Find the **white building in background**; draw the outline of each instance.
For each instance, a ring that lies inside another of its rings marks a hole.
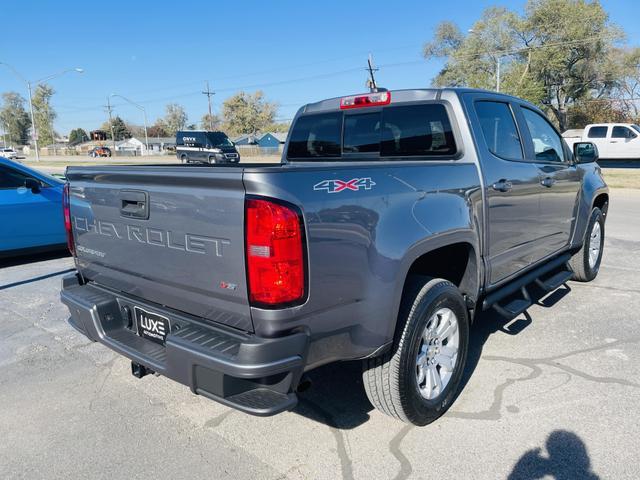
[[[123,155],[147,155],[144,138],[140,139],[136,137],[133,137],[122,141],[116,142],[116,151],[121,153]],[[171,147],[175,147],[175,137],[152,137],[148,139],[149,150],[148,155],[155,155],[167,153],[167,150]]]

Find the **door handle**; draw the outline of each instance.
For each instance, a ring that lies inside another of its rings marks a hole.
[[[512,188],[512,184],[509,180],[502,179],[492,185],[492,189],[498,191],[503,192],[507,192],[511,190]]]
[[[125,217],[141,219],[149,219],[149,210],[148,193],[143,191],[135,190],[120,190],[120,212],[121,216]]]
[[[546,178],[542,179],[540,183],[545,187],[549,188],[553,186],[554,185],[556,181],[551,177],[544,177]]]

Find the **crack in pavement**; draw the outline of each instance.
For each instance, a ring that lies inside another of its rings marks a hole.
[[[116,361],[119,357],[115,357],[106,364],[104,365],[108,367],[107,372],[102,381],[98,389],[96,390],[89,403],[89,411],[93,411],[94,402],[98,400],[103,390],[108,379],[111,375],[113,371]]]
[[[400,469],[394,478],[394,480],[402,480],[407,479],[413,470],[411,463],[402,451],[400,447],[401,443],[408,433],[415,427],[412,425],[405,425],[391,440],[389,443],[389,452],[400,462]]]
[[[333,416],[326,410],[314,402],[306,398],[300,401],[301,404],[305,404],[322,417],[335,439],[336,443],[337,451],[340,461],[341,466],[342,478],[350,480],[354,479],[353,472],[353,463],[347,451],[344,435],[339,428]]]
[[[445,416],[453,418],[484,420],[497,420],[501,418],[500,410],[502,406],[504,391],[510,386],[518,382],[532,380],[542,375],[542,366],[548,366],[562,370],[572,377],[577,376],[586,380],[598,383],[611,383],[640,389],[640,384],[623,379],[612,377],[598,377],[568,366],[561,364],[558,360],[585,353],[598,351],[618,345],[640,342],[640,338],[632,338],[624,340],[620,340],[552,356],[539,358],[517,358],[487,355],[481,358],[490,361],[500,361],[514,364],[531,369],[531,373],[523,377],[515,378],[510,378],[495,388],[493,402],[489,409],[479,412],[448,411]],[[545,393],[559,387],[554,387],[539,393]]]

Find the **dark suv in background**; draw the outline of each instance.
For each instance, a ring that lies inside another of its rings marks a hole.
[[[224,132],[214,131],[193,130],[191,131],[178,131],[176,134],[176,156],[184,163],[195,162],[210,163],[238,163],[241,158],[233,143]]]

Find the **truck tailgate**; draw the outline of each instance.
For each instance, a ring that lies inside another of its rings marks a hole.
[[[78,269],[85,280],[199,317],[247,331],[253,331],[247,293],[244,258],[244,191],[241,168],[224,168],[164,166],[112,167],[71,167],[66,174],[70,184],[70,207],[76,247]]]

